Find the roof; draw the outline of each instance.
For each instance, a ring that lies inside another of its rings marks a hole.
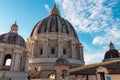
[[[118,60],[108,61],[94,64],[86,65],[85,65],[78,67],[70,69],[70,74],[73,75],[85,75],[96,74],[96,69],[100,66],[107,68],[110,74],[120,74],[120,59]]]
[[[110,59],[120,58],[118,50],[114,49],[110,49],[110,50],[106,52],[104,57],[104,61]]]
[[[7,33],[1,34],[0,37],[0,43],[4,43],[11,44],[19,45],[23,47],[26,47],[26,44],[24,39],[18,34],[14,32],[9,32]]]
[[[59,15],[59,12],[57,8],[56,9],[56,5],[54,5],[54,7],[51,11],[50,15],[47,17],[39,21],[34,27],[32,31],[30,36],[32,37],[33,35],[37,35],[43,33],[51,33],[55,32],[55,34],[58,33],[71,35],[78,38],[76,32],[74,28],[70,22]]]

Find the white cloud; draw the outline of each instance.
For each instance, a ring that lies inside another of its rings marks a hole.
[[[116,0],[113,1],[107,0],[55,0],[56,2],[59,6],[61,15],[66,19],[73,25],[76,30],[85,33],[91,33],[89,34],[93,36],[91,37],[94,37],[93,41],[91,43],[95,45],[100,45],[101,49],[96,48],[92,48],[89,44],[82,44],[85,46],[84,50],[85,60],[86,64],[91,63],[98,62],[102,61],[103,58],[105,53],[108,49],[109,47],[108,45],[110,41],[111,40],[117,44],[117,45],[119,44],[120,46],[120,38],[119,34],[120,32],[118,27],[120,26],[120,19],[115,19],[113,14],[112,7],[113,5],[117,4],[118,1]],[[103,4],[107,1],[107,5],[105,5]]]
[[[46,4],[44,5],[48,12],[50,12],[50,6]]]
[[[106,34],[99,36],[97,36],[94,38],[92,43],[95,44],[100,45],[104,45],[109,43],[110,41],[110,40],[114,42],[116,45],[120,45],[120,29],[116,27],[112,27],[111,29],[106,30]]]
[[[105,41],[106,40],[102,37],[99,36],[94,38],[92,43],[95,44],[103,44]]]
[[[91,53],[93,54],[85,54],[85,61],[86,63],[84,64],[88,64],[95,63],[102,62],[103,57],[104,59],[104,54],[98,53],[93,53],[95,54]]]
[[[62,15],[63,17],[64,15],[64,18],[68,19],[74,26],[76,30],[89,33],[94,32],[99,32],[104,30],[108,27],[105,27],[111,25],[107,22],[111,22],[113,21],[112,16],[112,11],[111,7],[104,6],[103,3],[107,0],[54,0],[59,4]],[[112,0],[108,6],[111,6],[117,3],[117,1],[113,1],[112,3]]]

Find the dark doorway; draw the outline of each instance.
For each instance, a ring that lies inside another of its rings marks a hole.
[[[101,72],[100,75],[101,80],[105,80],[105,73],[103,72]]]

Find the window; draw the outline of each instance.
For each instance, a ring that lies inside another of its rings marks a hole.
[[[6,54],[8,55],[5,55],[4,60],[4,66],[10,66],[11,64],[11,62],[12,58],[10,54]]]
[[[62,70],[62,75],[61,75],[63,79],[67,76],[68,76],[68,74],[67,70]]]
[[[66,55],[66,51],[67,50],[63,49],[63,55]]]
[[[67,75],[67,70],[62,70],[62,74]]]
[[[11,59],[7,59],[5,65],[6,66],[10,66],[11,64]]]
[[[51,54],[55,54],[55,49],[51,49]]]
[[[43,54],[43,50],[41,49],[40,51],[40,55],[42,55]]]

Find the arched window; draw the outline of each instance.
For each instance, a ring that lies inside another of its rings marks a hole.
[[[4,64],[2,65],[7,66],[11,66],[11,64],[12,56],[10,54],[6,54],[8,55],[5,55],[4,60]]]

